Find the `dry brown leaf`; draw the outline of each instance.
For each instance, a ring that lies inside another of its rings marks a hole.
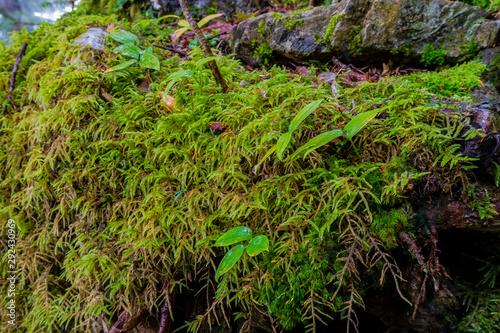
[[[175,107],[176,101],[175,103],[175,98],[172,96],[162,92],[160,93],[162,104],[168,111],[173,111]]]
[[[108,24],[106,31],[108,33],[110,33],[115,27],[115,25],[111,19],[109,26]]]
[[[109,102],[113,101],[114,97],[103,89],[101,89],[101,93],[104,99]]]

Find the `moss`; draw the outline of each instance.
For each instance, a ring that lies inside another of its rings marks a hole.
[[[398,47],[394,47],[391,51],[391,54],[396,54],[401,53],[405,56],[409,56],[413,46],[413,42],[412,42],[408,44],[399,45]]]
[[[265,20],[261,21],[260,21],[258,26],[257,31],[261,37],[265,38],[266,34],[265,30],[266,24]]]
[[[435,49],[433,45],[429,43],[430,44],[427,44],[425,48],[421,58],[421,62],[426,66],[434,65],[438,65],[439,66],[443,64],[446,56],[446,50],[442,49]]]
[[[466,57],[466,61],[468,59],[471,59],[475,57],[479,54],[480,50],[475,40],[472,40],[469,44],[463,45],[462,44],[461,49],[467,53]]]
[[[328,43],[336,28],[337,24],[345,15],[343,14],[337,14],[333,16],[332,17],[326,27],[325,33],[323,36],[323,42]]]
[[[270,62],[270,61],[273,57],[273,53],[272,49],[270,49],[268,44],[267,41],[263,44],[259,43],[257,40],[253,40],[252,45],[252,46],[254,50],[253,58],[256,58],[261,66],[269,66]]]
[[[160,288],[163,281],[170,281],[178,294],[185,296],[187,280],[208,290],[219,284],[214,298],[211,293],[198,303],[207,305],[189,327],[199,327],[207,317],[225,320],[214,307],[248,309],[265,304],[273,319],[280,319],[285,327],[306,326],[340,317],[351,292],[340,288],[340,273],[350,277],[359,272],[364,281],[350,280],[349,287],[361,298],[368,288],[379,286],[384,266],[380,259],[393,244],[399,225],[383,218],[386,214],[417,233],[419,229],[406,206],[405,192],[413,182],[426,182],[427,170],[432,170],[446,194],[457,196],[467,188],[462,182],[475,181],[471,160],[455,149],[462,129],[470,120],[459,112],[437,112],[438,108],[427,105],[431,94],[468,101],[485,67],[475,61],[442,71],[394,77],[341,90],[335,99],[329,89],[313,88],[314,77],[291,78],[286,69],[274,66],[263,71],[245,71],[236,59],[218,56],[217,62],[231,89],[223,93],[213,79],[202,50],[193,47],[186,62],[167,57],[160,62],[165,70],[152,72],[135,66],[111,74],[105,70],[124,61],[108,44],[104,52],[83,51],[71,42],[89,26],[104,26],[112,22],[124,30],[135,29],[131,23],[112,16],[83,16],[76,19],[71,13],[54,24],[43,24],[31,34],[25,31],[14,33],[9,46],[0,46],[0,99],[5,101],[13,63],[23,42],[29,45],[17,78],[13,102],[19,108],[14,112],[9,104],[0,122],[0,227],[5,230],[10,217],[19,225],[15,258],[20,264],[16,299],[18,326],[5,329],[16,333],[20,327],[29,332],[91,331],[96,315],[111,328],[120,312],[139,306],[152,317],[164,301],[167,288]],[[337,138],[303,158],[282,162],[273,156],[273,149],[298,113],[317,100],[322,102],[299,126],[289,142],[288,152],[296,151],[311,139],[351,119],[352,100],[356,102],[355,112],[362,114],[384,104],[384,116],[378,116],[351,141]],[[211,246],[221,233],[242,224],[259,234],[265,234],[272,243],[271,252],[241,262],[215,282],[213,264],[222,258],[226,250]],[[147,77],[152,91],[138,91],[136,81]],[[168,109],[159,93],[167,94],[176,102]],[[209,127],[216,122],[223,125],[224,133],[214,133]],[[266,46],[256,51],[260,59],[272,54]],[[8,281],[0,278],[0,289],[8,290]],[[358,259],[345,265],[351,250]],[[9,270],[5,260],[0,265],[2,276]],[[150,46],[145,36],[141,36],[141,49]],[[3,316],[9,298],[0,299]],[[164,38],[169,33],[151,21]],[[399,270],[392,264],[395,275],[390,281],[398,281]],[[229,321],[235,320],[231,311],[225,311]],[[375,263],[368,271],[365,262]]]
[[[294,19],[288,16],[284,20],[284,24],[285,28],[289,30],[293,30],[296,26],[300,26],[299,27],[303,25],[303,19]]]
[[[298,9],[289,13],[291,15],[301,14],[302,13],[309,10],[315,8],[312,6],[308,6],[310,7],[306,7],[304,8]]]
[[[362,53],[361,49],[362,45],[360,33],[361,31],[361,27],[358,27],[354,29],[353,33],[348,45],[349,49],[354,56],[361,55]]]
[[[280,19],[284,17],[285,16],[281,13],[277,12],[272,12],[271,14],[271,18],[272,17],[276,19]]]

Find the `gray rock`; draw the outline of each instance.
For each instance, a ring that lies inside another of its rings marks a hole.
[[[496,91],[500,91],[500,47],[496,47],[492,48],[486,49],[480,52],[479,57],[481,59],[482,63],[486,65],[490,70],[484,74],[484,81],[491,83],[496,90]]]
[[[82,46],[89,45],[93,49],[100,50],[104,50],[105,38],[108,34],[107,32],[100,28],[89,28],[87,31],[74,41],[74,44],[81,44]]]
[[[489,14],[480,7],[473,7],[457,1],[437,0],[340,0],[327,7],[317,7],[299,14],[279,16],[275,14],[266,14],[253,20],[244,21],[233,29],[232,40],[233,52],[241,59],[252,64],[262,63],[262,59],[257,59],[263,48],[272,49],[273,63],[302,62],[309,60],[329,60],[334,55],[345,62],[364,63],[387,63],[390,58],[395,62],[420,63],[428,43],[436,49],[444,49],[447,55],[442,55],[442,63],[454,63],[472,58],[478,50],[492,47],[498,39],[500,30],[500,21],[490,19]]]

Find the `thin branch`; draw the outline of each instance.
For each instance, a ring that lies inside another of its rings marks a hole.
[[[187,57],[188,55],[188,54],[182,51],[176,49],[170,46],[166,46],[157,44],[153,44],[153,46],[166,50],[176,53],[184,57]]]
[[[169,281],[167,281],[166,289],[167,291],[167,296],[166,296],[164,304],[161,309],[161,313],[160,326],[158,333],[170,333],[171,331],[172,315],[172,305],[175,299],[175,293],[171,291],[171,286]]]
[[[199,27],[197,23],[194,19],[190,11],[186,0],[179,0],[183,13],[190,25],[201,45],[203,51],[206,57],[212,57],[213,54],[207,40]],[[208,64],[211,70],[217,84],[221,86],[223,92],[227,92],[228,88],[227,84],[222,76],[215,60],[210,60]]]
[[[19,66],[21,60],[24,55],[25,52],[27,47],[27,43],[25,42],[24,42],[19,53],[16,58],[12,72],[11,76],[11,80],[9,88],[7,101],[9,101],[13,98],[12,93],[15,88],[15,80]],[[2,114],[6,114],[5,113],[7,106],[8,105],[5,105],[2,111]]]

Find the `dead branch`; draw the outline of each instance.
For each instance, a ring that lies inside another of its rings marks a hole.
[[[199,27],[197,23],[194,19],[190,11],[186,0],[179,0],[183,13],[190,25],[201,45],[203,51],[206,57],[212,57],[213,54],[207,40]],[[227,92],[228,88],[227,84],[222,76],[215,60],[211,60],[208,64],[216,81],[216,83],[222,87],[222,92]]]
[[[15,80],[19,66],[21,60],[24,55],[25,52],[27,47],[27,43],[25,42],[24,42],[19,53],[16,58],[13,69],[12,71],[10,84],[8,94],[7,102],[13,99],[12,93],[15,88]],[[6,114],[5,113],[7,107],[7,103],[2,110],[2,114]],[[15,105],[11,102],[14,108],[15,108]]]

